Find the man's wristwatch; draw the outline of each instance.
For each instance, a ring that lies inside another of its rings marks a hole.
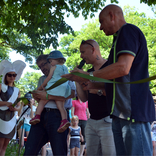
[[[92,76],[93,76],[93,72],[89,72],[89,75]]]
[[[102,94],[103,96],[103,91],[102,90],[98,90],[97,93],[97,95],[101,96]]]

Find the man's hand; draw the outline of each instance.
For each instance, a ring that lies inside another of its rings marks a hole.
[[[69,80],[79,82],[84,82],[89,80],[72,74],[64,74],[66,75],[62,75],[62,77],[67,78]],[[72,73],[76,72],[84,74],[89,75],[89,73],[84,71],[77,68],[76,68],[70,72]]]

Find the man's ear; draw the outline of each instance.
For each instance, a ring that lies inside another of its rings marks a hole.
[[[92,53],[96,52],[95,51],[95,48],[93,46],[92,49],[93,50]]]
[[[115,20],[115,16],[113,12],[111,11],[109,11],[109,17],[111,21],[114,21]]]

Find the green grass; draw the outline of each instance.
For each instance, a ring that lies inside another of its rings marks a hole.
[[[20,156],[18,155],[23,156],[24,152],[24,151],[26,149],[22,148],[19,155],[19,145],[16,140],[11,140],[7,147],[6,151],[5,156]]]

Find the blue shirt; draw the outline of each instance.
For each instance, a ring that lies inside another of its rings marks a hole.
[[[124,119],[136,121],[150,122],[154,120],[155,118],[155,112],[154,103],[149,87],[149,83],[147,82],[148,83],[132,84],[116,84],[115,83],[114,88],[115,91],[113,95],[113,84],[106,84],[106,93],[107,101],[111,106],[112,104],[112,110],[111,114],[114,116]],[[122,82],[128,82],[140,80],[149,77],[148,68],[148,52],[147,47],[146,40],[143,34],[139,28],[134,25],[130,24],[126,24],[115,34],[114,35],[113,44],[108,60],[108,65],[117,62],[119,56],[125,53],[127,53],[134,56],[134,60],[131,67],[129,74],[122,77],[116,78],[115,81]],[[115,41],[117,41],[115,46],[114,47]]]

